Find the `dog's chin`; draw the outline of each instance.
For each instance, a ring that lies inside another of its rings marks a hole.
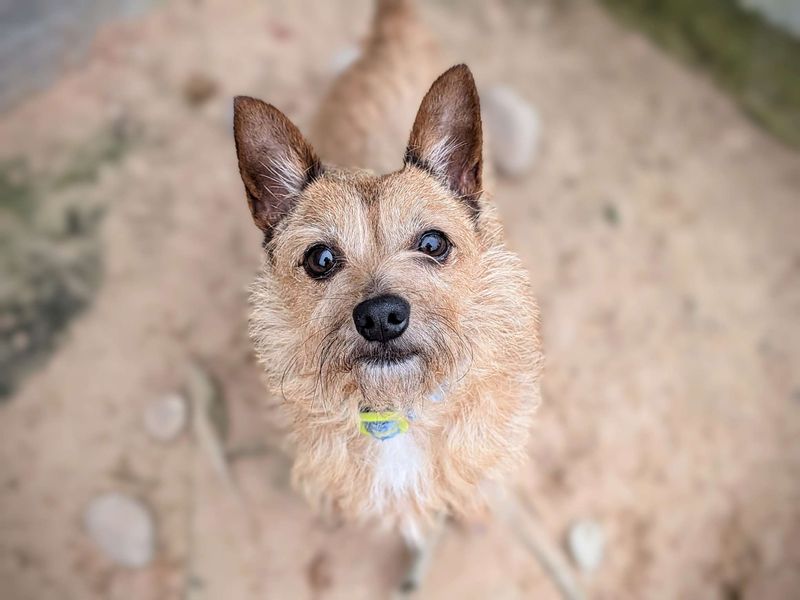
[[[405,398],[415,397],[423,386],[425,366],[425,360],[421,353],[414,351],[391,351],[381,350],[377,352],[362,353],[355,359],[353,371],[357,383],[369,405],[383,406],[387,403],[393,405]]]

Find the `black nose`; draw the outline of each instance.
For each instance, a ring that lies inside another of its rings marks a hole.
[[[365,300],[356,306],[353,311],[353,319],[357,330],[367,341],[375,341],[386,342],[400,336],[407,329],[410,313],[410,305],[405,299],[396,295],[382,295]]]

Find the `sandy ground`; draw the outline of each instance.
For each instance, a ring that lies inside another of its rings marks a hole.
[[[602,523],[609,541],[602,566],[582,579],[594,599],[656,598],[787,599],[800,595],[800,207],[800,156],[758,130],[702,76],[675,62],[588,3],[434,3],[424,12],[456,59],[469,61],[480,84],[507,83],[538,107],[544,127],[540,157],[531,175],[514,184],[500,181],[496,193],[512,245],[525,258],[542,305],[548,366],[524,493],[558,543],[573,519],[590,517]],[[262,390],[246,336],[246,287],[260,260],[259,237],[247,213],[230,134],[230,96],[242,92],[264,97],[304,123],[328,81],[331,55],[360,39],[369,17],[367,0],[330,3],[219,1],[166,3],[143,19],[103,30],[88,65],[0,119],[1,156],[23,155],[43,166],[56,162],[70,144],[122,117],[142,132],[127,156],[79,192],[109,204],[104,230],[105,284],[54,357],[0,409],[0,597],[10,600],[97,599],[381,598],[402,570],[400,543],[374,532],[327,525],[311,514],[287,485],[287,463],[275,445],[274,402]],[[558,598],[557,592],[537,564],[500,523],[446,533],[423,598]],[[219,380],[230,413],[233,486],[225,483],[189,432],[170,444],[154,443],[142,428],[142,410],[156,398],[185,387],[190,362],[199,361]],[[82,531],[82,512],[93,495],[110,489],[134,494],[154,510],[158,530],[157,558],[140,571],[114,567]],[[217,81],[218,91],[203,107],[189,107],[182,90],[194,72]]]

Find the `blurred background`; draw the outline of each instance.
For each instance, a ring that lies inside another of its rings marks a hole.
[[[262,386],[246,333],[247,287],[261,260],[260,238],[246,207],[231,136],[231,96],[248,93],[276,104],[303,127],[335,74],[355,56],[373,11],[369,0],[0,0],[0,599],[127,599],[382,598],[404,570],[400,540],[323,521],[288,486],[288,461],[280,450],[281,411]],[[439,0],[420,3],[422,13],[453,60],[470,64],[483,94],[484,119],[496,124],[492,153],[500,174],[494,191],[510,240],[529,269],[542,309],[547,364],[544,393],[521,493],[592,599],[800,599],[800,4],[795,0]],[[452,527],[440,544],[422,598],[559,599],[550,577],[500,522]]]

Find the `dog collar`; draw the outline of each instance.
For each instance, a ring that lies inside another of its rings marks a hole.
[[[409,425],[408,419],[400,413],[396,412],[361,412],[359,415],[359,430],[362,434],[367,435],[382,441],[390,439],[401,433],[407,432]]]
[[[396,411],[384,412],[376,412],[367,411],[359,413],[359,430],[361,434],[375,438],[382,441],[390,439],[397,435],[408,431],[410,422],[414,419],[413,413],[409,412],[405,415]],[[441,384],[434,393],[429,396],[429,400],[435,403],[443,402],[448,386],[445,384]]]

